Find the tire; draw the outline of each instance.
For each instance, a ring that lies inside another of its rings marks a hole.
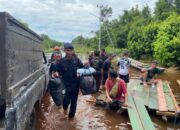
[[[30,116],[29,122],[27,124],[26,130],[35,130],[36,128],[36,123],[37,119],[36,116],[36,112],[35,108],[34,108]]]

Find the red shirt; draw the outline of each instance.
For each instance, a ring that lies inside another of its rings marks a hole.
[[[127,89],[126,84],[124,81],[125,80],[119,79],[121,80],[117,82],[119,82],[118,85],[118,93],[116,97],[113,99],[119,100],[123,100],[124,99],[124,95],[127,93]],[[115,83],[112,82],[112,80],[109,80],[109,77],[106,81],[105,86],[107,90],[107,91],[111,92],[110,91],[115,84]]]

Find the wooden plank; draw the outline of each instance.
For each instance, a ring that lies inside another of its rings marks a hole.
[[[131,108],[128,108],[128,114],[130,119],[131,125],[133,130],[144,130],[144,129],[142,125],[141,120],[138,113],[136,109],[136,107],[134,103],[133,98],[129,92],[128,97],[128,104],[132,105],[131,106]]]
[[[165,94],[164,93],[162,81],[160,80],[157,85],[157,90],[158,104],[159,111],[168,111],[168,109],[165,98]]]
[[[133,92],[136,96],[138,99],[139,101],[140,99],[142,103],[147,106],[148,105],[149,93],[149,89],[147,86],[146,88],[142,85],[140,85],[140,80],[131,79],[129,84],[128,85],[128,92]]]
[[[168,111],[175,111],[175,107],[172,97],[171,97],[169,89],[166,83],[163,82],[163,87],[165,95],[166,102],[168,109]]]
[[[164,112],[156,111],[156,114],[159,115],[164,116],[175,117],[177,114],[174,112]],[[178,117],[179,117],[179,116],[178,115]]]
[[[174,94],[173,94],[168,82],[166,80],[167,87],[168,85],[169,91],[175,106],[175,110],[176,112],[180,112],[180,109],[176,100],[174,96]]]
[[[158,108],[158,104],[157,95],[157,91],[156,87],[150,87],[149,90],[149,98],[148,107],[151,109],[157,110]]]
[[[175,104],[174,106],[173,100],[170,94],[169,93],[165,93],[165,97],[167,106],[168,107],[168,111],[175,111]]]
[[[143,103],[142,103],[138,100],[137,100],[136,96],[133,95],[133,99],[139,115],[142,123],[143,124],[143,128],[146,130],[155,130],[155,128],[151,119],[146,109],[146,108]]]

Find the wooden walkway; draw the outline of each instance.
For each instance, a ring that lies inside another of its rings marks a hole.
[[[128,102],[132,107],[133,108],[128,108],[128,113],[131,123],[133,130],[148,130],[154,130],[153,122],[152,121],[149,114],[148,115],[147,109],[156,111],[157,115],[170,116],[175,116],[176,112],[179,112],[180,110],[180,109],[177,102],[176,101],[168,82],[163,82],[160,80],[158,84],[155,86],[144,87],[143,85],[140,85],[140,80],[132,79],[131,79],[129,84],[128,85]]]
[[[175,117],[176,113],[180,111],[180,109],[177,102],[176,101],[168,82],[164,82],[160,80],[158,84],[155,86],[151,86],[145,87],[139,83],[142,81],[136,79],[132,79],[131,79],[129,84],[128,82],[128,103],[131,107],[127,109],[132,128],[134,130],[155,130],[154,123],[153,123],[147,110],[147,109],[150,110],[156,111],[156,114],[159,115]],[[101,94],[97,99],[105,102],[106,98],[105,94]]]
[[[128,85],[128,103],[131,107],[132,108],[128,108],[128,113],[133,130],[155,130],[155,128],[151,119],[146,109],[145,104],[147,100],[146,96],[144,99],[146,100],[142,100],[139,96],[145,96],[144,94],[140,94],[139,91],[141,91],[140,89],[136,88],[140,86],[134,86],[134,83],[138,83],[136,85],[139,83],[135,81],[134,82],[130,82]]]

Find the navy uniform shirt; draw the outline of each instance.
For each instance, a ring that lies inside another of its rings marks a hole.
[[[111,61],[108,59],[106,59],[103,65],[103,70],[106,72],[108,72],[111,67]]]
[[[62,80],[66,87],[67,86],[72,86],[73,83],[76,87],[77,82],[78,84],[77,69],[82,68],[83,68],[83,65],[80,59],[76,57],[71,57],[73,58],[69,59],[66,57],[65,57],[61,59],[58,66],[58,71],[62,78]],[[74,88],[69,88],[72,89]]]

